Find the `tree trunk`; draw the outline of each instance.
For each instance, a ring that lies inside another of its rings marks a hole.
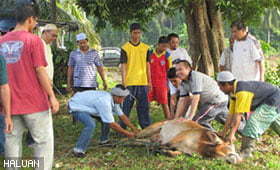
[[[224,48],[224,35],[221,16],[220,12],[216,8],[216,0],[201,0],[199,1],[189,1],[185,8],[185,13],[188,32],[189,38],[190,49],[189,51],[194,63],[194,68],[209,75],[214,75],[214,72],[219,72],[219,61],[220,55]]]
[[[56,0],[51,0],[51,8],[52,12],[51,10],[52,14],[51,18],[52,22],[56,22],[57,16],[57,11]]]

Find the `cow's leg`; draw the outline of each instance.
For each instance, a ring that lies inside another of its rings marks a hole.
[[[183,153],[179,151],[167,150],[162,150],[163,153],[171,157],[175,157],[182,154]]]
[[[160,121],[162,122],[158,122],[151,125],[142,130],[138,133],[136,137],[139,138],[143,138],[152,136],[160,132],[161,127],[165,124],[166,121]]]

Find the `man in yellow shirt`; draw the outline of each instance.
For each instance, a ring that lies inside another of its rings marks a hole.
[[[149,57],[148,51],[150,47],[144,43],[140,41],[141,35],[141,29],[140,24],[136,23],[132,23],[130,27],[130,37],[131,35],[130,41],[125,43],[121,48],[121,56],[120,60],[121,66],[122,84],[127,87],[131,94],[125,100],[123,104],[123,112],[129,117],[130,112],[136,99],[136,104],[137,104],[136,108],[140,126],[144,128],[150,125],[149,107],[148,98],[147,96],[148,92],[151,88]],[[125,126],[121,121],[121,126],[125,128]]]
[[[267,83],[258,81],[237,81],[231,72],[227,71],[223,71],[218,74],[217,78],[220,88],[224,93],[229,94],[231,98],[230,103],[230,109],[225,126],[224,130],[219,134],[227,139],[229,142],[233,142],[235,134],[239,126],[241,119],[242,115],[245,114],[246,120],[246,124],[244,128],[241,132],[242,136],[241,154],[242,158],[251,157],[254,149],[254,144],[256,139],[259,138],[270,126],[280,137],[280,89],[277,87]]]

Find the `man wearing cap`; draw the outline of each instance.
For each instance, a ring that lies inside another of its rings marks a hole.
[[[187,119],[196,121],[207,128],[214,130],[211,125],[210,122],[215,119],[216,120],[223,124],[225,123],[228,110],[227,107],[228,99],[226,95],[219,89],[217,82],[210,77],[204,74],[199,72],[193,71],[190,65],[187,60],[180,60],[176,65],[176,73],[178,77],[182,80],[182,82],[179,88],[180,90],[180,97],[177,108],[175,118],[177,118],[185,114],[189,107],[190,112],[185,115]]]
[[[44,26],[41,38],[42,38],[44,46],[46,59],[47,60],[48,66],[46,68],[48,74],[51,81],[53,81],[54,69],[53,58],[53,54],[51,48],[51,43],[56,40],[58,32],[56,25],[52,24],[48,24]]]
[[[111,93],[103,91],[95,91],[91,90],[77,93],[69,100],[68,105],[70,113],[85,126],[75,146],[74,150],[74,154],[78,157],[84,157],[87,148],[92,138],[93,134],[96,124],[96,120],[101,119],[102,126],[101,129],[101,143],[105,143],[102,141],[108,140],[109,128],[104,128],[104,124],[108,124],[110,128],[129,137],[134,137],[134,132],[138,131],[136,127],[131,123],[127,117],[122,111],[119,105],[123,103],[125,96],[129,95],[129,91],[122,85],[117,85],[112,89]],[[133,132],[130,132],[122,128],[119,124],[115,122],[114,118],[113,113],[117,114],[119,117]]]
[[[226,139],[230,142],[233,142],[235,134],[239,126],[242,115],[245,113],[246,120],[246,124],[243,130],[241,132],[242,136],[241,157],[246,158],[252,156],[251,154],[254,148],[254,143],[270,126],[280,137],[280,89],[277,87],[267,83],[258,81],[237,81],[233,75],[233,74],[228,71],[223,71],[218,74],[217,79],[221,90],[226,94],[230,95],[230,109],[224,129],[220,134]]]
[[[106,91],[107,87],[103,65],[100,59],[99,55],[97,51],[89,47],[88,40],[86,34],[82,33],[81,33],[76,36],[76,38],[77,42],[80,48],[76,50],[71,52],[70,55],[68,63],[67,84],[67,90],[71,92],[72,86],[74,91],[75,92],[89,90],[95,90],[98,88],[98,84],[96,80],[96,70],[97,70],[103,82],[103,86]]]
[[[125,43],[121,48],[121,55],[120,60],[121,66],[122,84],[127,87],[131,94],[131,95],[126,98],[123,105],[123,110],[125,114],[129,117],[132,108],[136,98],[136,104],[137,104],[136,108],[140,126],[144,128],[150,125],[151,122],[149,112],[149,106],[147,94],[148,94],[148,90],[152,90],[151,82],[151,78],[149,61],[150,61],[148,50],[149,50],[149,46],[144,43],[140,41],[141,37],[141,29],[140,24],[136,23],[132,23],[130,27],[130,34],[131,38],[130,41]],[[121,124],[123,128],[126,125]]]

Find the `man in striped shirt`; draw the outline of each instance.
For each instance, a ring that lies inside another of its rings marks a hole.
[[[96,90],[98,86],[98,84],[96,80],[96,70],[97,70],[100,76],[103,81],[103,86],[105,91],[107,89],[107,85],[104,72],[103,65],[100,59],[98,52],[95,50],[90,48],[88,44],[88,40],[85,34],[81,33],[76,36],[77,42],[80,48],[76,50],[71,52],[68,63],[67,84],[68,89],[66,90],[71,91],[73,86],[74,93],[75,92],[89,90]]]

